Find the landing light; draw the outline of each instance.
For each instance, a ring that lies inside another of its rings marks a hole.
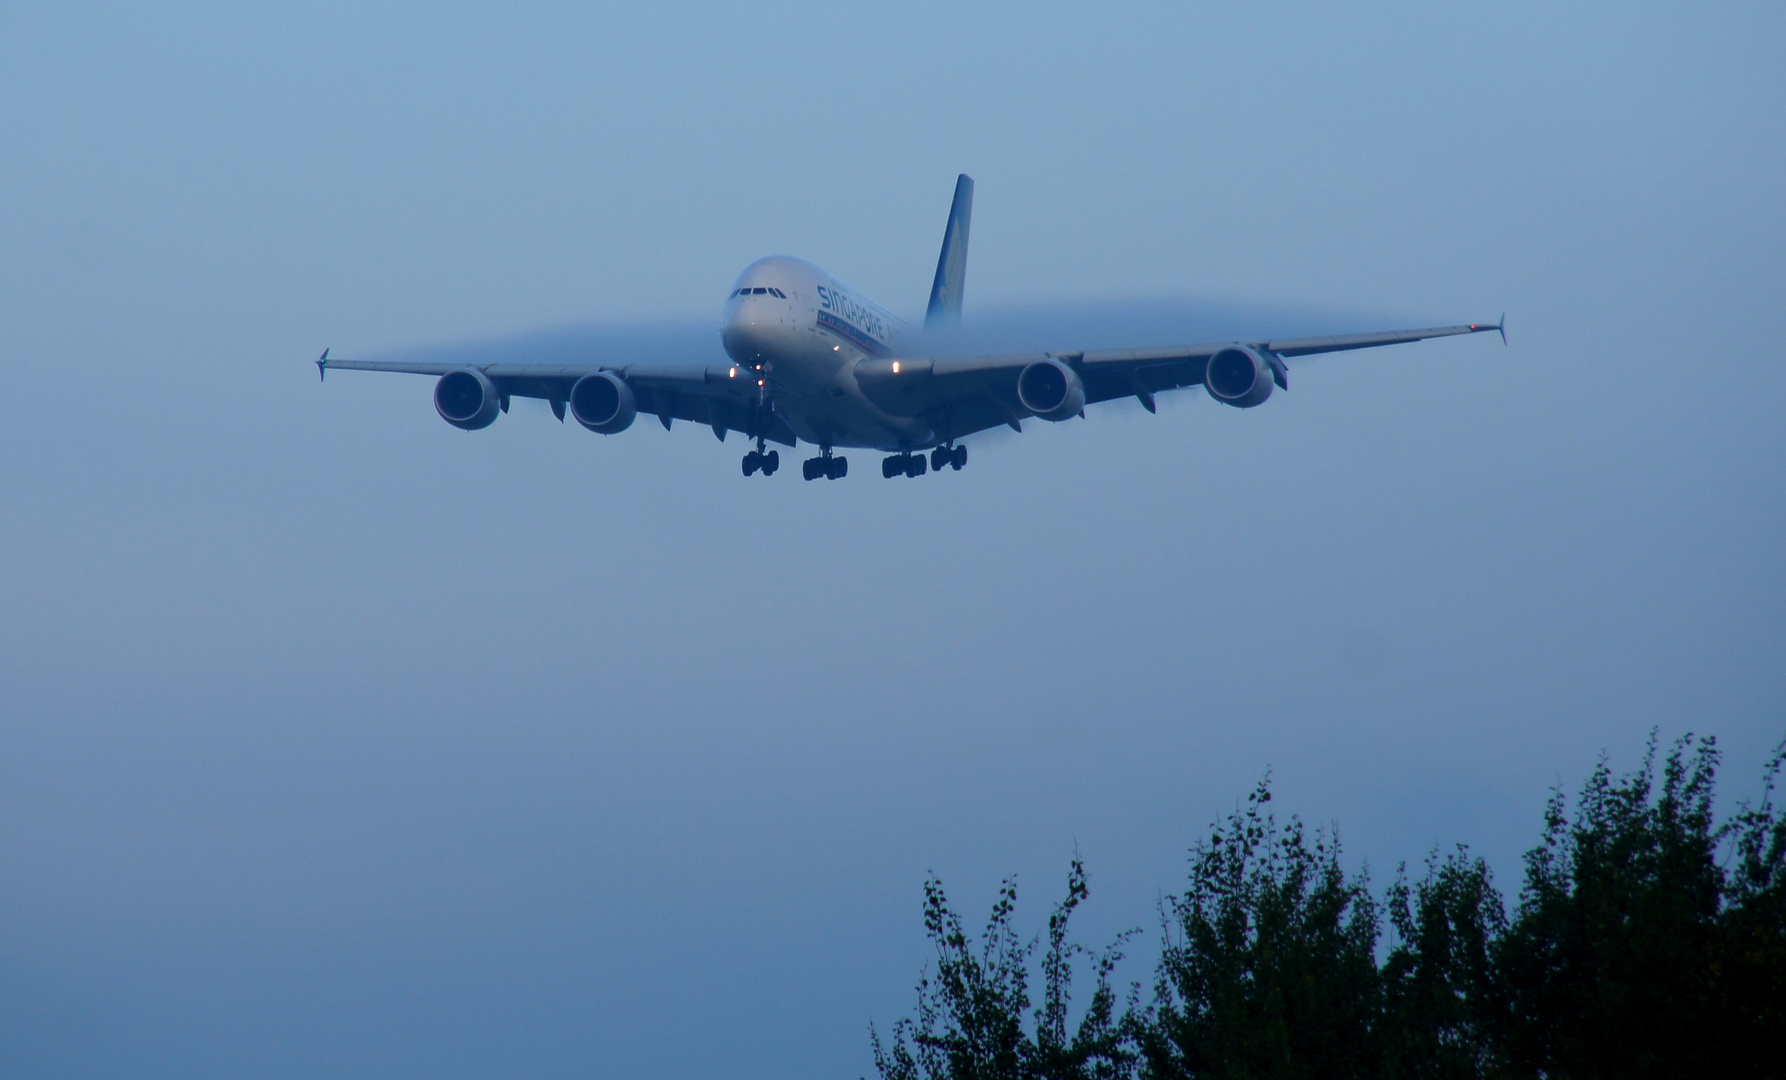
[[[901,366],[899,361],[894,361],[892,365],[892,371],[896,374],[900,373]]]
[[[737,374],[737,369],[734,365],[729,371],[729,378],[735,378]]]

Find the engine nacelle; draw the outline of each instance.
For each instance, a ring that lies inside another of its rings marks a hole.
[[[572,387],[568,403],[571,414],[586,429],[603,434],[614,434],[626,430],[633,422],[637,413],[636,398],[630,385],[621,377],[611,372],[602,371],[579,379]]]
[[[1222,403],[1241,408],[1249,408],[1261,404],[1270,397],[1274,386],[1274,370],[1272,364],[1255,349],[1238,345],[1225,348],[1212,355],[1207,363],[1204,384],[1209,394]]]
[[[1018,400],[1024,408],[1042,419],[1057,422],[1076,416],[1085,406],[1086,398],[1083,384],[1075,370],[1060,359],[1049,358],[1029,364],[1020,372],[1017,382]]]
[[[450,424],[464,430],[477,430],[487,427],[494,422],[501,410],[502,398],[491,380],[482,372],[475,369],[462,369],[445,374],[438,380],[434,393],[434,402],[440,416]]]

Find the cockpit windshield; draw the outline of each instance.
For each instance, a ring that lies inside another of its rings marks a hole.
[[[777,288],[769,287],[745,287],[736,289],[729,298],[754,295],[771,295],[783,299],[787,299],[786,294]]]

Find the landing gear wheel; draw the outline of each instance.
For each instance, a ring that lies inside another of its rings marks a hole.
[[[747,477],[752,476],[762,465],[762,455],[753,450],[744,455],[742,463],[743,475]]]
[[[823,477],[829,479],[838,479],[847,474],[847,458],[833,456],[828,446],[822,448],[822,455],[805,460],[803,464],[803,476],[807,481]]]
[[[931,471],[940,472],[947,465],[951,463],[953,455],[951,450],[940,446],[934,449],[931,454],[929,464]]]
[[[967,448],[964,444],[955,447],[951,455],[951,460],[949,463],[954,470],[958,471],[964,468],[967,461]]]
[[[905,462],[902,455],[892,455],[883,459],[883,478],[891,478],[903,474],[905,470]]]
[[[927,472],[927,462],[925,456],[921,454],[908,456],[905,465],[905,472],[907,476],[913,478],[923,475]]]
[[[760,467],[765,476],[772,476],[779,467],[779,455],[777,451],[771,450],[765,455],[761,455],[762,459]]]

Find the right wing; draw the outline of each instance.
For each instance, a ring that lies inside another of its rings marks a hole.
[[[1494,331],[1505,333],[1499,324],[1479,324],[1311,338],[1290,338],[1147,348],[906,360],[862,360],[855,368],[858,384],[874,404],[895,416],[930,416],[938,430],[956,438],[1004,423],[1019,429],[1020,420],[1033,415],[1021,405],[1016,392],[1017,377],[1029,364],[1048,359],[1060,360],[1076,370],[1084,386],[1087,404],[1132,396],[1152,411],[1154,393],[1203,383],[1208,359],[1224,349],[1243,345],[1259,352],[1272,365],[1281,385],[1287,385],[1287,368],[1281,359]]]

